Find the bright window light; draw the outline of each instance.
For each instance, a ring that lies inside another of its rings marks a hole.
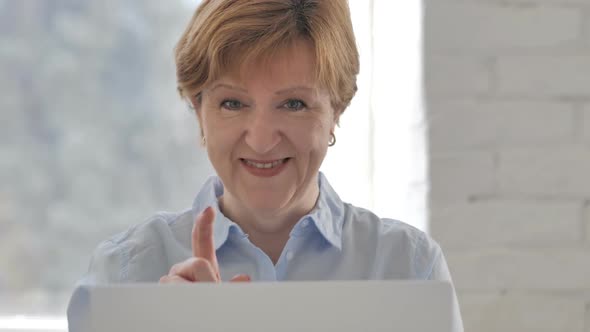
[[[377,215],[401,220],[427,232],[427,219],[426,196],[428,188],[426,178],[425,133],[422,99],[421,1],[361,0],[350,0],[353,23],[361,58],[361,72],[358,78],[359,90],[352,103],[341,119],[341,127],[336,130],[337,144],[330,149],[322,169],[343,200],[374,211]]]
[[[53,332],[60,331],[68,331],[67,320],[63,317],[51,317],[47,316],[43,317],[27,316],[12,316],[4,317],[0,316],[0,331],[49,331]]]

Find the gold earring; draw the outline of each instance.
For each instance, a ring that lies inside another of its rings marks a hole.
[[[205,146],[206,144],[206,140],[204,135],[203,134],[201,141],[202,146]]]
[[[330,137],[329,144],[330,147],[335,145],[336,141],[336,138],[334,133],[330,133]]]

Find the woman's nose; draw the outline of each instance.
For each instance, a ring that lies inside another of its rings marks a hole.
[[[281,135],[278,128],[280,127],[278,122],[280,121],[274,113],[273,110],[253,110],[250,115],[246,130],[245,141],[248,146],[257,154],[262,155],[269,153],[278,145],[281,139]]]

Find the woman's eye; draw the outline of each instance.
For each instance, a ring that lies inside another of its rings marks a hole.
[[[222,107],[229,110],[238,110],[242,108],[243,106],[243,105],[240,101],[236,100],[223,100],[221,104]]]
[[[306,105],[303,101],[296,99],[291,99],[287,101],[286,101],[284,105],[284,107],[288,109],[293,111],[297,111],[305,108],[307,106]]]

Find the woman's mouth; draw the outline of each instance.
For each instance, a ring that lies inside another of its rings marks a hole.
[[[242,159],[247,165],[261,169],[265,169],[277,167],[279,165],[287,161],[290,158],[284,158],[286,159],[273,160],[275,161],[260,162],[246,159]]]
[[[242,158],[241,157],[240,161],[251,174],[256,176],[265,177],[271,177],[279,174],[285,167],[288,162],[291,158],[287,158],[272,160],[254,160]]]

